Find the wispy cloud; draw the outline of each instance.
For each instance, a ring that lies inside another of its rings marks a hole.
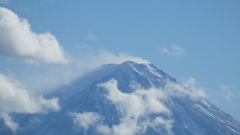
[[[92,41],[94,41],[98,38],[95,37],[97,36],[95,35],[91,32],[90,31],[86,37],[88,39]]]
[[[209,100],[210,100],[219,106],[222,107],[232,105],[230,106],[235,106],[236,108],[237,97],[239,97],[240,96],[240,92],[236,90],[237,89],[233,87],[228,85],[222,84],[218,86],[218,89],[216,93],[216,91],[212,91],[209,96]]]
[[[16,123],[12,121],[8,114],[11,113],[32,113],[30,114],[37,113],[44,113],[50,111],[57,111],[61,108],[60,107],[58,103],[58,99],[56,98],[49,99],[45,99],[41,96],[35,96],[31,95],[28,91],[22,88],[21,87],[16,80],[13,79],[0,74],[0,113],[1,115],[5,120],[6,125],[14,132],[16,131],[18,127]]]
[[[222,84],[220,84],[216,90],[210,91],[209,90],[208,100],[212,102],[221,109],[225,112],[231,114],[234,118],[239,120],[239,111],[236,110],[240,110],[239,99],[240,95],[240,91],[237,88],[230,85]]]
[[[92,47],[89,45],[85,43],[82,44],[77,46],[79,49],[84,50],[92,50]]]
[[[99,49],[101,50],[94,49],[87,45],[88,44],[83,44],[83,46],[77,46],[75,49],[75,53],[72,53],[70,61],[72,61],[70,63],[65,65],[53,64],[49,66],[45,64],[31,65],[28,64],[20,65],[26,68],[20,69],[24,72],[24,76],[22,76],[17,73],[13,71],[11,71],[18,79],[24,86],[27,89],[33,90],[35,92],[41,94],[45,94],[53,91],[57,88],[61,86],[70,84],[72,81],[93,70],[103,65],[104,64],[119,64],[126,61],[133,61],[137,63],[148,63],[150,62],[146,60],[139,57],[132,56],[127,53],[120,53],[116,54],[105,50]],[[31,72],[27,72],[29,68]]]
[[[172,44],[171,47],[166,48],[166,47],[160,49],[160,52],[163,53],[167,54],[171,56],[175,56],[176,57],[184,55],[185,51],[185,49],[180,47],[175,44]]]
[[[235,88],[227,85],[220,85],[220,87],[219,87],[221,91],[219,92],[221,93],[217,93],[222,95],[220,95],[221,97],[222,98],[226,101],[230,103],[234,103],[234,99],[239,95],[240,95],[240,93],[236,92]]]
[[[206,98],[207,96],[205,92],[202,88],[197,85],[197,81],[193,78],[191,78],[181,84],[178,83],[168,82],[164,88],[168,95],[175,96],[181,96],[186,95],[190,97],[191,99],[195,100],[203,98]]]
[[[2,7],[0,7],[0,54],[9,57],[20,59],[26,61],[34,62],[55,63],[67,63],[68,61],[65,54],[63,49],[60,45],[57,40],[53,35],[48,32],[39,34],[32,32],[30,25],[26,19],[19,18],[18,15],[17,15],[10,10]]]
[[[81,65],[85,64],[92,67],[98,67],[104,64],[120,64],[126,61],[133,61],[137,63],[150,63],[150,62],[146,60],[139,57],[134,56],[130,55],[127,53],[121,52],[117,54],[115,54],[106,50],[101,49],[97,50],[92,49],[90,48],[86,48],[88,49],[87,53],[85,49],[82,49],[78,51],[76,56],[74,56],[75,61],[76,63],[80,63]]]
[[[6,125],[10,128],[13,133],[16,133],[17,129],[19,128],[18,123],[14,122],[10,116],[6,113],[0,113],[0,117],[2,117],[3,118]]]
[[[0,4],[8,4],[10,1],[11,0],[0,0]]]
[[[4,120],[6,125],[10,128],[13,133],[17,133],[16,132],[19,127],[18,123],[14,122],[10,116],[8,114],[4,113],[0,113],[0,118],[1,116]]]

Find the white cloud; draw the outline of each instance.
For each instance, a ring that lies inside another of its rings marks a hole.
[[[165,106],[161,100],[165,99],[167,97],[166,96],[163,91],[161,91],[158,89],[152,88],[147,90],[143,89],[139,89],[134,92],[130,93],[122,93],[117,87],[117,81],[115,80],[110,80],[110,81],[97,85],[100,87],[102,87],[108,91],[108,94],[106,95],[107,99],[111,101],[116,107],[119,112],[121,113],[122,117],[120,118],[120,122],[118,125],[114,125],[110,128],[105,125],[99,125],[97,128],[98,131],[103,134],[124,135],[131,135],[139,133],[145,133],[147,127],[150,126],[156,126],[154,125],[162,124],[163,130],[167,130],[167,132],[171,133],[171,126],[165,124],[169,124],[168,120],[167,120],[163,118],[161,119],[161,124],[157,117],[153,119],[146,119],[147,116],[151,114],[163,114],[170,115],[170,111]],[[145,118],[144,121],[140,121],[141,118]],[[153,120],[154,122],[158,124],[152,125]]]
[[[154,119],[155,120],[151,122],[151,126],[154,127],[160,126],[164,126],[168,134],[172,134],[172,130],[171,132],[173,125],[173,123],[174,121],[170,119],[171,120],[166,120],[161,117],[157,117]]]
[[[94,50],[84,44],[82,48],[77,48],[81,50],[74,49],[77,51],[75,55],[74,53],[72,58],[71,63],[70,63],[66,65],[50,65],[52,66],[38,65],[37,68],[34,64],[33,66],[29,65],[24,69],[22,69],[26,75],[22,79],[21,77],[21,82],[24,84],[27,89],[30,89],[36,91],[41,94],[50,92],[63,85],[67,85],[69,84],[76,79],[80,77],[86,73],[91,71],[103,65],[104,64],[120,64],[126,61],[133,61],[137,63],[149,63],[148,61],[141,58],[132,56],[126,53],[123,53],[115,54],[105,50]],[[29,67],[32,72],[27,72]]]
[[[94,124],[98,121],[100,120],[100,116],[96,113],[90,112],[85,112],[83,113],[70,113],[70,114],[73,118],[73,122],[75,126],[80,127],[82,127],[85,131],[88,130],[89,127]]]
[[[45,99],[41,96],[34,96],[28,93],[28,91],[20,87],[16,80],[12,79],[0,74],[0,113],[8,114],[9,113],[45,113],[49,111],[57,111],[61,108],[60,107],[58,103],[58,99],[56,98],[49,99]],[[17,127],[15,123],[10,119],[8,115],[4,115],[2,116],[5,120],[6,125],[15,132]]]
[[[182,48],[174,44],[172,44],[170,48],[161,48],[160,51],[162,53],[169,54],[167,55],[178,57],[178,56],[182,56],[185,52],[185,49]]]
[[[156,130],[165,130],[168,134],[172,134],[172,129],[174,121],[171,119],[171,113],[169,109],[163,103],[169,101],[170,97],[181,96],[188,96],[194,100],[198,100],[206,97],[205,93],[201,88],[197,86],[196,79],[191,78],[182,84],[177,83],[173,82],[168,82],[165,87],[161,88],[157,88],[153,87],[148,89],[143,89],[137,84],[131,84],[131,88],[135,88],[135,91],[131,93],[122,93],[117,87],[117,80],[111,80],[105,83],[99,84],[98,86],[102,87],[108,91],[108,93],[106,96],[116,107],[123,116],[120,119],[120,123],[117,125],[113,125],[112,128],[108,127],[105,125],[99,125],[97,128],[99,132],[103,134],[126,135],[130,135],[140,133],[145,133],[147,127],[152,127]],[[139,121],[140,118],[146,118],[151,114],[165,114],[169,116],[169,119],[165,119],[159,116],[152,119],[147,118],[144,122]]]
[[[10,10],[2,7],[0,7],[0,55],[3,55],[9,57],[20,59],[26,61],[35,62],[56,63],[60,63],[64,64],[68,62],[68,61],[64,52],[62,48],[55,37],[52,34],[48,33],[50,32],[38,34],[31,31],[30,25],[26,19],[19,18],[17,15]]]
[[[105,135],[111,135],[111,131],[112,132],[108,126],[101,124],[99,124],[99,126],[98,124],[96,128],[99,133]],[[112,135],[114,135],[113,133]]]
[[[107,82],[102,84],[99,84],[99,86],[105,88],[108,92],[107,99],[108,99],[116,105],[120,112],[128,116],[129,117],[133,116],[138,117],[146,113],[162,113],[169,114],[169,111],[163,104],[160,100],[166,98],[166,94],[159,90],[160,89],[152,88],[147,90],[141,89],[139,89],[132,93],[122,93],[117,87],[117,81],[115,80],[111,80]]]
[[[0,113],[0,117],[2,117],[3,118],[6,125],[10,128],[12,132],[16,133],[17,129],[19,128],[18,123],[14,122],[10,116],[8,114],[4,113]]]
[[[165,105],[172,97],[176,97],[187,96],[195,100],[202,100],[206,96],[203,90],[197,84],[195,79],[191,78],[182,84],[174,82],[167,82],[166,86],[159,88],[154,87],[147,89],[142,88],[139,84],[133,83],[129,85],[135,90],[130,93],[124,93],[119,90],[117,86],[117,81],[113,79],[108,81],[104,83],[98,84],[98,87],[104,88],[108,92],[105,96],[110,102],[114,104],[117,110],[120,114],[119,119],[119,124],[113,125],[110,127],[102,123],[98,120],[103,119],[98,117],[100,116],[95,113],[94,114],[98,119],[90,122],[88,117],[87,120],[81,119],[80,121],[83,123],[91,123],[90,126],[94,123],[97,130],[100,134],[109,135],[125,135],[144,134],[147,128],[151,127],[155,130],[160,132],[162,131],[172,135],[172,130],[174,121],[171,118],[171,113],[169,109]],[[158,115],[154,118],[147,117],[153,114],[164,114],[168,116],[168,120]],[[90,125],[88,124],[79,124],[82,125]]]
[[[109,129],[111,134],[109,135],[133,135],[139,133],[144,133],[146,129],[143,125],[142,127],[140,124],[139,125],[136,118],[132,118],[132,119],[129,117],[123,117],[122,119],[121,117],[120,124],[116,125],[113,125],[111,129],[109,126]]]
[[[146,60],[139,57],[132,56],[127,53],[123,53],[115,54],[105,50],[93,50],[89,48],[88,47],[88,51],[84,50],[79,50],[78,54],[79,55],[75,56],[75,63],[79,64],[83,66],[88,66],[88,70],[89,68],[92,69],[98,67],[104,64],[120,64],[126,61],[133,61],[136,63],[150,63],[150,62]]]
[[[34,113],[50,111],[56,111],[60,109],[60,108],[58,104],[58,99],[56,98],[51,99],[47,100],[40,96],[36,97],[30,95],[27,90],[21,88],[16,82],[16,80],[14,80],[0,74],[0,110],[1,112],[10,113],[14,112],[17,113]]]

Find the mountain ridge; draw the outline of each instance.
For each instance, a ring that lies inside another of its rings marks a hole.
[[[129,61],[119,64],[114,64],[104,65],[76,80],[69,85],[63,87],[51,94],[49,97],[58,97],[62,109],[58,112],[51,112],[47,114],[14,114],[10,115],[21,125],[21,130],[18,130],[16,134],[22,135],[26,134],[33,135],[47,134],[51,135],[58,134],[101,134],[106,135],[110,134],[119,135],[146,134],[172,134],[185,135],[202,134],[211,135],[219,134],[228,135],[240,134],[240,123],[207,101],[202,95],[201,90],[192,88],[193,80],[186,84],[181,84],[158,68],[151,63],[147,64],[145,63],[141,64]],[[0,134],[14,134],[6,127],[0,129]],[[0,121],[0,126],[4,127],[4,123]]]

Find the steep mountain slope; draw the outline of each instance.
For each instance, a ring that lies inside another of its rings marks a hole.
[[[113,64],[109,65],[105,65],[89,73],[70,84],[61,88],[48,96],[50,97],[58,97],[62,109],[58,112],[54,112],[46,114],[11,114],[12,118],[19,123],[20,127],[16,134],[23,135],[43,135],[53,135],[57,134],[61,135],[88,134],[120,135],[147,134],[151,135],[158,134],[194,135],[236,135],[240,134],[240,123],[204,99],[202,91],[193,87],[191,81],[186,84],[180,84],[175,80],[152,64],[139,64],[130,61],[117,65]],[[7,128],[2,120],[0,120],[0,134],[14,134]]]

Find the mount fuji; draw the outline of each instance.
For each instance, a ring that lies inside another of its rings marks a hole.
[[[3,119],[0,119],[0,134],[3,135],[76,135],[82,134],[91,135],[154,135],[162,134],[169,135],[240,135],[240,122],[233,119],[230,115],[225,113],[209,102],[205,99],[205,95],[202,89],[194,86],[195,79],[190,79],[188,82],[181,84],[158,68],[152,64],[148,63],[136,63],[131,61],[127,61],[121,64],[112,64],[104,65],[88,73],[69,84],[57,89],[45,98],[55,97],[59,99],[60,111],[40,114],[24,114],[14,113],[10,114],[11,118],[19,124],[19,129],[14,133],[7,127]]]

